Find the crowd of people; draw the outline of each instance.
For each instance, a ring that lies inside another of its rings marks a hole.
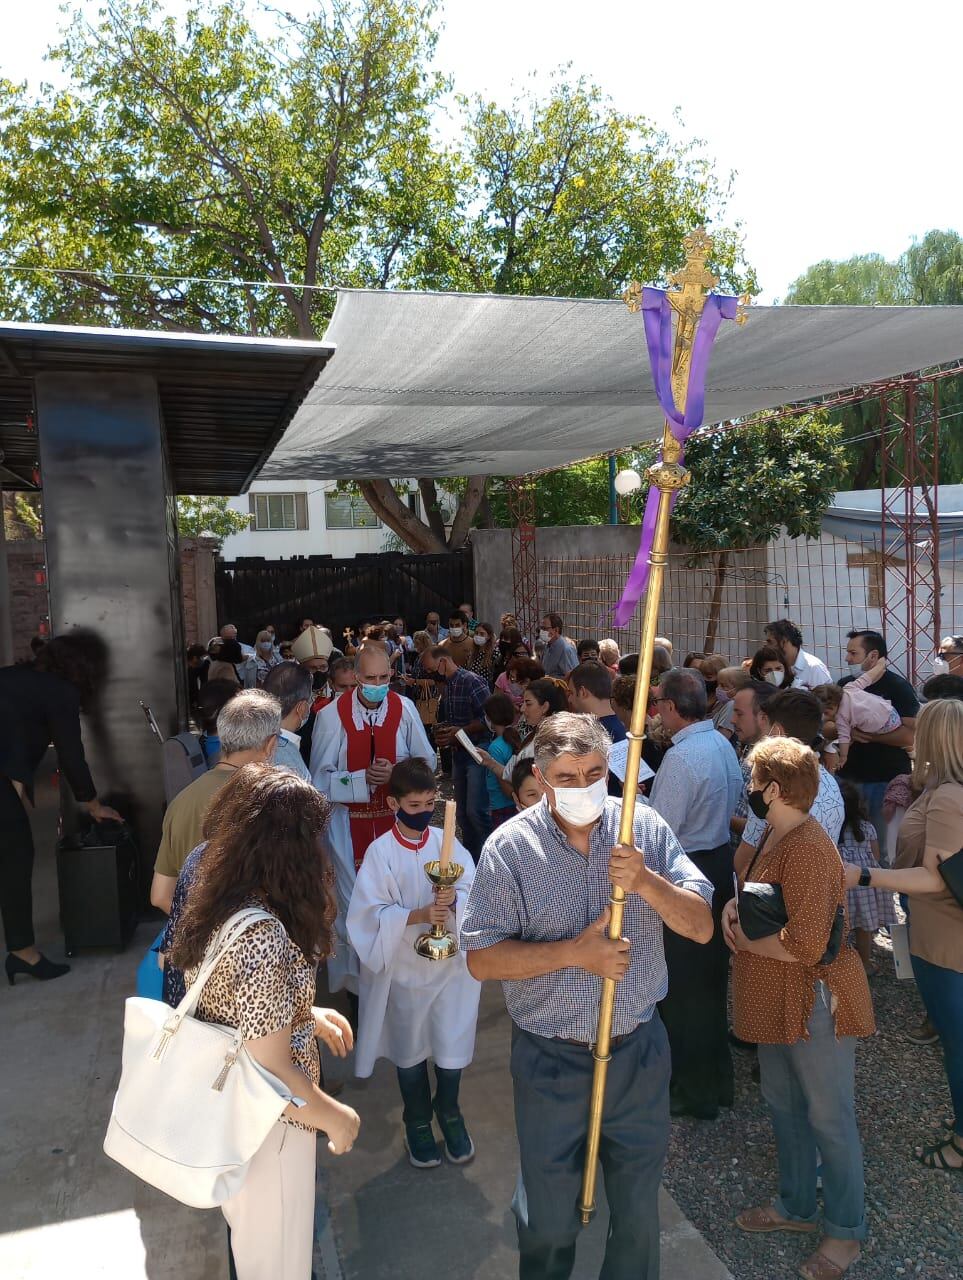
[[[255,903],[271,914],[247,930],[206,983],[195,1016],[241,1030],[248,1052],[299,1095],[251,1165],[242,1193],[223,1205],[238,1277],[309,1277],[314,1188],[313,1134],[323,1132],[334,1155],[350,1152],[362,1118],[324,1085],[317,1040],[368,1076],[382,1057],[397,1068],[406,1156],[416,1170],[472,1160],[475,1145],[459,1103],[461,1074],[472,1062],[481,981],[501,980],[512,1027],[511,1067],[521,1167],[514,1202],[522,1277],[566,1278],[575,1264],[579,1189],[601,978],[617,980],[601,1158],[610,1217],[604,1274],[614,1280],[658,1275],[657,1198],[671,1115],[709,1121],[734,1102],[733,1049],[752,1054],[775,1134],[777,1195],[769,1205],[749,1207],[736,1219],[741,1230],[818,1233],[817,1178],[822,1178],[822,1238],[799,1272],[812,1280],[835,1280],[855,1261],[866,1233],[862,1157],[853,1101],[856,1039],[873,1034],[874,935],[907,919],[912,966],[928,1020],[915,1037],[940,1039],[954,1112],[935,1141],[918,1145],[915,1156],[931,1169],[963,1170],[963,906],[950,865],[963,843],[963,637],[948,637],[921,696],[889,664],[884,636],[864,628],[848,635],[845,676],[837,682],[791,620],[773,620],[753,654],[688,653],[679,662],[669,637],[657,637],[643,699],[645,734],[631,845],[620,844],[625,740],[632,724],[640,660],[608,638],[569,639],[561,615],[547,612],[533,638],[506,612],[494,628],[465,604],[409,635],[402,617],[368,623],[339,637],[307,618],[289,643],[266,625],[247,648],[232,625],[188,657],[198,729],[209,768],[168,805],[150,899],[168,918],[159,948],[167,1003],[184,1000],[212,937],[238,910]],[[69,784],[96,817],[98,802],[79,747],[80,678],[53,641],[30,679],[38,683]],[[28,828],[19,862],[8,859],[1,882],[8,976],[56,977],[67,971],[36,953],[29,917]],[[0,762],[1,800],[13,814],[39,760],[36,750]],[[446,852],[433,820],[443,776],[451,778],[460,836]],[[413,945],[430,926],[451,931],[460,949],[442,964],[424,960]],[[330,993],[343,992],[349,1016],[314,1006],[316,967],[323,964]],[[608,937],[610,883],[627,892],[622,938]],[[455,886],[434,885],[424,870],[450,856],[463,870]]]

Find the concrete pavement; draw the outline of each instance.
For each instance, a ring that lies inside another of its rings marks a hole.
[[[143,924],[125,954],[85,953],[73,959],[71,975],[50,984],[21,981],[0,991],[0,1135],[0,1275],[6,1280],[52,1280],[65,1274],[86,1280],[226,1280],[225,1228],[220,1213],[190,1210],[142,1184],[103,1155],[101,1147],[119,1067],[123,998],[133,990],[136,965],[157,928]],[[472,1166],[417,1172],[407,1164],[401,1144],[400,1105],[393,1069],[382,1063],[370,1082],[347,1081],[343,1099],[356,1106],[364,1121],[359,1141],[350,1157],[335,1161],[321,1148],[316,1259],[317,1280],[410,1280],[439,1265],[450,1280],[512,1280],[518,1272],[509,1204],[517,1166],[508,1063],[509,1025],[498,987],[490,985],[483,996],[476,1060],[463,1079],[463,1107],[479,1152]],[[663,1276],[668,1280],[725,1280],[729,1273],[667,1195],[663,1197]],[[58,959],[56,908],[50,817],[38,822],[36,883],[38,939]],[[597,1277],[604,1240],[605,1207],[580,1240],[576,1278]],[[351,1069],[329,1059],[324,1063],[330,1079]]]

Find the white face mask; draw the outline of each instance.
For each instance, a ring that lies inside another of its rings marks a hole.
[[[763,675],[765,681],[776,687],[781,687],[784,679],[784,673],[780,671],[770,670]]]
[[[463,634],[463,628],[459,626],[452,626],[449,631],[450,636],[454,639],[460,639]]]
[[[481,635],[477,634],[473,637],[475,645],[481,647],[486,645],[488,641],[488,637],[485,635]]]
[[[587,787],[554,787],[554,808],[560,819],[578,827],[588,826],[595,822],[602,814],[607,796],[607,779],[603,778]]]
[[[933,673],[937,675],[949,674],[950,670],[950,666],[948,661],[940,656],[933,659],[932,667]]]
[[[860,677],[863,673],[863,667],[861,663],[847,663],[849,674],[855,678]]]
[[[550,635],[548,631],[542,628],[539,632],[539,638],[542,642],[546,644],[550,642]]]

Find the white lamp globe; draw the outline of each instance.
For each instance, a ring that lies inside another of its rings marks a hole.
[[[642,488],[642,479],[637,471],[629,469],[617,472],[614,481],[614,486],[617,493],[624,497]]]

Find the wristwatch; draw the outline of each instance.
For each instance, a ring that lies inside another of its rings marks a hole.
[[[871,869],[866,867],[861,869],[858,881],[859,887],[870,887],[871,883]]]

